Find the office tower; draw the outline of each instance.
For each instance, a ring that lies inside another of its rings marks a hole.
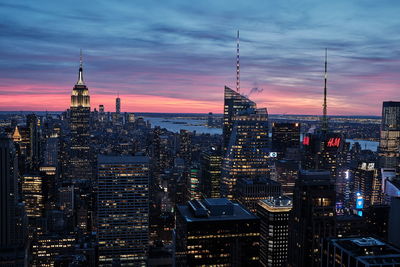
[[[104,105],[99,105],[99,120],[100,122],[104,122],[106,121],[106,117]]]
[[[354,214],[342,214],[336,216],[336,236],[341,238],[343,237],[362,236],[366,234],[368,234],[368,230],[367,225],[365,218]]]
[[[134,113],[127,113],[127,121],[128,123],[132,123],[132,125],[135,121],[135,117]]]
[[[257,216],[260,217],[260,263],[262,267],[271,266],[287,266],[288,244],[289,222],[289,215],[292,208],[292,199],[287,196],[280,196],[269,199],[259,201],[257,208]]]
[[[241,111],[247,110],[249,108],[255,108],[256,104],[252,101],[246,97],[233,90],[226,86],[225,85],[224,92],[224,104],[223,127],[223,157],[226,154],[230,140],[234,122],[233,118]]]
[[[81,53],[80,66],[78,76],[78,80],[72,91],[70,111],[70,125],[71,138],[69,150],[69,159],[67,163],[66,177],[72,180],[90,180],[92,177],[92,172],[90,146],[90,127],[89,123],[90,119],[90,98],[88,89],[84,82],[83,75],[83,70],[82,55]]]
[[[329,240],[329,241],[324,249],[321,265],[325,267],[336,266],[359,267],[360,266],[367,267],[378,266],[383,267],[396,266],[400,266],[400,250],[378,239],[366,236],[368,237],[357,237],[334,239]]]
[[[192,200],[193,199],[200,199],[202,195],[201,196],[200,185],[200,171],[198,167],[198,166],[193,165],[189,170],[188,175],[187,185],[188,191],[188,199]]]
[[[353,181],[352,195],[353,203],[353,207],[356,206],[357,198],[359,199],[361,198],[363,203],[363,207],[358,208],[367,208],[371,205],[380,204],[377,197],[373,195],[380,194],[375,190],[380,187],[375,185],[378,181],[378,170],[374,168],[375,164],[374,162],[361,162],[358,167],[355,171]]]
[[[240,204],[234,203],[226,199],[216,198],[214,199],[193,200],[184,205],[178,205],[176,213],[176,225],[174,234],[175,262],[176,266],[250,266],[258,264],[259,257],[258,253],[259,231],[259,218],[243,208]]]
[[[119,96],[116,98],[116,113],[119,114],[120,114],[121,110],[121,100]]]
[[[400,181],[396,172],[396,168],[381,168],[381,176],[382,196],[382,204],[390,204],[391,197],[395,197],[400,196]]]
[[[392,197],[390,208],[389,218],[388,233],[388,242],[395,245],[395,246],[400,247],[400,197]]]
[[[45,198],[44,197],[45,209],[48,210],[55,208],[56,203],[57,189],[56,183],[57,171],[56,167],[52,166],[41,166],[39,169],[39,175],[44,178],[43,179],[43,190]]]
[[[25,244],[26,238],[25,234],[27,225],[23,220],[23,208],[18,203],[18,173],[17,158],[13,142],[6,135],[0,134],[0,266],[26,266]]]
[[[44,215],[45,201],[45,193],[43,185],[43,178],[38,175],[24,175],[22,178],[22,199],[25,205],[27,215],[30,219],[42,217]]]
[[[54,136],[55,137],[50,137],[46,139],[45,145],[43,159],[44,157],[43,165],[46,166],[54,166],[54,167],[58,166],[58,162],[59,142],[59,138]]]
[[[16,238],[17,234],[16,223],[16,208],[18,197],[17,177],[18,171],[15,150],[11,139],[4,135],[0,135],[0,165],[1,163],[0,174],[1,183],[0,190],[0,195],[1,199],[0,203],[1,207],[0,212],[1,213],[0,220],[1,224],[0,233],[0,247],[10,247],[16,245]]]
[[[292,196],[293,194],[295,183],[296,178],[297,180],[299,169],[299,164],[297,161],[291,160],[277,160],[279,161],[275,161],[274,175],[273,179],[280,183],[282,188],[282,193],[283,195]]]
[[[222,162],[221,151],[213,146],[212,148],[206,151],[201,154],[201,183],[202,193],[208,198],[219,198],[220,196],[221,167]]]
[[[399,171],[399,163],[400,153],[399,149],[400,145],[400,102],[387,101],[389,102],[383,102],[382,113],[382,119],[380,137],[380,141],[378,151],[380,159],[380,168],[395,168],[398,173]]]
[[[373,205],[363,211],[363,216],[367,225],[368,232],[372,235],[376,236],[384,240],[387,240],[388,236],[388,229],[390,209],[390,206],[386,205]]]
[[[302,144],[303,149],[302,162],[302,168],[308,170],[316,169],[320,169],[329,170],[333,178],[336,178],[338,166],[338,156],[343,149],[344,143],[344,138],[341,134],[335,133],[330,133],[319,132],[314,134],[306,134],[303,139]]]
[[[112,156],[98,155],[98,173],[97,218],[97,233],[99,262],[99,266],[123,265],[145,266],[147,249],[148,249],[149,217],[149,158],[142,156]]]
[[[190,165],[192,157],[191,152],[192,154],[191,141],[192,137],[192,133],[186,130],[181,129],[179,135],[179,150],[178,155],[185,160],[185,164],[189,164]]]
[[[300,171],[298,179],[296,180],[293,198],[293,208],[290,219],[289,248],[289,256],[288,260],[289,266],[295,267],[306,266],[308,267],[319,266],[320,262],[321,247],[321,243],[324,238],[335,236],[335,204],[336,198],[334,181],[332,179],[329,171],[313,170],[304,171]]]
[[[248,178],[252,179],[256,177],[268,177],[269,173],[268,159],[269,155],[268,134],[268,115],[266,109],[256,109],[250,108],[236,114],[232,119],[232,129],[227,150],[223,162],[222,174],[221,191],[221,195],[232,200],[236,184],[237,178]]]
[[[76,243],[76,237],[69,234],[48,234],[37,236],[32,242],[31,257],[32,255],[31,264],[32,267],[49,266],[57,266],[55,264],[56,258],[60,255],[72,254]]]
[[[207,121],[207,126],[209,127],[213,127],[214,125],[213,114],[214,113],[210,112],[209,111]]]
[[[248,209],[254,213],[255,213],[257,208],[257,204],[260,200],[267,199],[280,196],[281,194],[281,186],[278,182],[262,177],[258,177],[254,179],[242,178],[238,179],[236,186],[235,195],[235,200],[236,200]]]
[[[285,123],[273,122],[272,125],[272,151],[278,153],[278,159],[286,158],[286,153],[288,149],[300,149],[300,127],[301,129],[300,123]]]
[[[26,126],[29,131],[29,141],[30,139],[29,151],[28,160],[30,164],[29,169],[32,171],[38,171],[40,160],[40,148],[39,146],[40,142],[39,131],[40,121],[36,115],[34,114],[30,114],[26,116]]]

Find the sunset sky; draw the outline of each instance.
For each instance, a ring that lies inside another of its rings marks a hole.
[[[375,0],[303,1],[294,0],[224,1],[31,1],[0,1],[0,111],[38,110],[61,111],[69,107],[71,90],[77,79],[80,48],[84,55],[84,77],[90,93],[92,109],[103,103],[107,111],[115,111],[115,98],[119,92],[122,102],[122,111],[137,112],[152,112],[223,113],[223,85],[235,87],[236,29],[241,31],[241,92],[246,95],[255,87],[263,90],[248,96],[261,107],[267,107],[270,114],[321,114],[322,108],[324,49],[328,47],[328,113],[338,115],[380,115],[383,100],[400,100],[400,1]]]

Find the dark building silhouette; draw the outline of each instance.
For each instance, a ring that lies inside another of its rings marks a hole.
[[[27,223],[24,211],[24,207],[18,203],[18,171],[17,158],[14,145],[11,139],[0,132],[0,266],[27,266],[26,243]]]
[[[280,183],[282,187],[282,194],[285,195],[292,196],[293,194],[295,183],[296,178],[297,180],[299,169],[299,164],[297,161],[291,160],[277,160],[279,161],[275,161],[275,176],[273,179]]]
[[[295,185],[295,189],[293,197],[293,208],[290,221],[289,244],[289,266],[296,267],[307,267],[320,266],[320,259],[322,242],[324,238],[335,236],[335,203],[336,197],[334,181],[332,179],[329,171],[312,170],[301,171]]]
[[[240,204],[234,203],[226,199],[217,199],[193,200],[184,205],[178,205],[176,213],[176,224],[174,238],[174,244],[175,252],[174,258],[176,266],[210,266],[214,265],[225,266],[257,266],[259,258],[258,244],[259,240],[259,220],[254,214],[243,208]]]
[[[324,248],[322,260],[320,266],[326,267],[337,266],[357,267],[361,266],[366,267],[378,266],[383,267],[396,266],[400,266],[400,250],[378,239],[368,236],[366,237],[359,237],[336,239],[330,239],[325,248]]]
[[[202,193],[208,198],[219,198],[220,196],[221,171],[222,166],[222,162],[221,151],[215,147],[212,148],[202,153],[201,158],[201,183]]]
[[[273,122],[272,125],[272,151],[277,153],[278,159],[281,159],[285,158],[286,153],[288,149],[300,149],[300,130],[301,128],[300,123],[289,123]]]
[[[261,200],[277,197],[281,195],[281,184],[277,182],[270,179],[258,177],[253,179],[245,178],[241,178],[237,181],[235,193],[235,200],[236,200],[248,209],[254,213],[256,212],[257,208],[257,203]]]

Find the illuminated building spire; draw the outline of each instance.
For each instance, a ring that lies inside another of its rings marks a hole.
[[[83,78],[83,65],[82,52],[82,48],[80,51],[80,65],[78,78],[77,85],[83,85],[85,84]]]
[[[240,90],[240,71],[239,54],[239,29],[237,32],[237,54],[236,71],[236,91],[239,92]]]
[[[323,110],[322,127],[322,131],[326,132],[328,131],[328,127],[327,108],[327,47],[325,50],[325,63],[324,82],[324,97]]]

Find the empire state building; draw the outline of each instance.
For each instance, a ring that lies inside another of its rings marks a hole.
[[[70,118],[70,124],[69,122],[71,138],[69,157],[69,162],[67,172],[67,177],[73,180],[90,180],[92,175],[92,170],[90,162],[90,145],[89,147],[90,139],[90,98],[88,89],[83,78],[83,69],[82,54],[81,52],[80,60],[80,64],[78,76],[78,80],[74,86],[71,95]]]

